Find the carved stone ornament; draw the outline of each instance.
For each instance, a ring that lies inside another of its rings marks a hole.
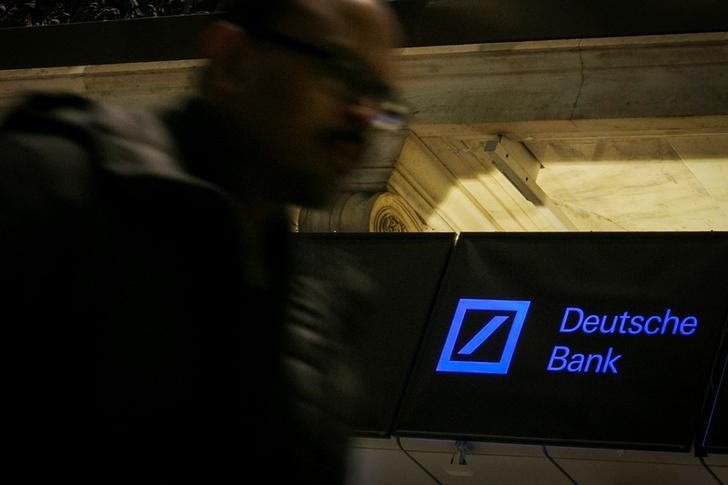
[[[380,194],[365,192],[342,193],[330,206],[324,209],[312,209],[302,208],[298,214],[298,231],[303,232],[369,232],[372,209],[374,203]]]
[[[77,22],[99,21],[175,15],[209,13],[219,10],[220,0],[0,0],[0,28],[13,27],[30,27],[63,24]]]
[[[432,231],[401,196],[390,192],[375,193],[357,192],[341,194],[333,204],[325,209],[313,210],[304,208],[292,213],[298,219],[292,224],[299,232],[417,232]]]
[[[374,202],[370,216],[369,228],[370,232],[423,232],[431,230],[402,197],[396,194],[389,192],[380,194]]]

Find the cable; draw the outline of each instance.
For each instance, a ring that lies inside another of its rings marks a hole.
[[[542,444],[542,449],[545,456],[572,484],[577,485],[579,483],[575,481],[573,477],[552,458],[548,452],[546,446]]]
[[[702,456],[698,456],[699,460],[703,466],[708,472],[716,481],[719,485],[725,485],[723,481],[716,475],[707,463],[705,463],[704,459]]]
[[[440,481],[429,471],[415,459],[405,450],[401,444],[399,437],[397,435],[396,441],[401,451],[403,451],[407,457],[428,475],[436,484],[441,485],[445,485]]]

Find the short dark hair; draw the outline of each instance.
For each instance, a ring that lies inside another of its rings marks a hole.
[[[250,31],[260,30],[270,26],[274,21],[292,8],[296,0],[221,0],[219,10],[223,18]]]

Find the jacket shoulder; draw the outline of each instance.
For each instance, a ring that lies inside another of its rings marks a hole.
[[[110,104],[97,102],[72,94],[36,93],[30,95],[9,112],[0,128],[0,172],[7,176],[5,183],[13,185],[28,184],[50,195],[70,200],[87,195],[94,174],[102,172],[117,178],[127,178],[137,175],[184,179],[184,173],[177,165],[174,144],[168,131],[159,118],[150,113],[137,112]]]
[[[28,202],[39,202],[47,198],[47,203],[64,201],[71,202],[78,202],[78,198],[87,191],[91,176],[89,155],[81,145],[62,136],[36,133],[9,133],[0,135],[0,192],[4,198],[10,197]]]

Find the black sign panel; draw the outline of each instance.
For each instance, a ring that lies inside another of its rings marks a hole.
[[[294,239],[298,269],[301,273],[327,279],[342,287],[349,284],[350,277],[360,281],[363,276],[367,301],[361,310],[357,309],[350,322],[343,322],[354,335],[348,335],[354,342],[352,358],[359,364],[360,390],[354,421],[354,432],[359,435],[385,437],[390,434],[397,408],[413,364],[418,345],[454,244],[455,234],[442,233],[296,233]]]
[[[728,309],[728,233],[525,233],[461,234],[451,259],[394,429],[397,435],[684,451],[691,448]]]

